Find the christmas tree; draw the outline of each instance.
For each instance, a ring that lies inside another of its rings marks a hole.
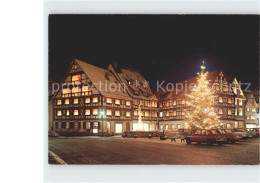
[[[185,112],[185,121],[189,123],[188,124],[189,128],[194,129],[194,128],[199,129],[209,129],[218,127],[220,125],[219,118],[218,114],[215,112],[214,101],[214,91],[210,88],[209,83],[208,79],[207,81],[208,72],[204,72],[205,68],[204,62],[203,60],[203,64],[201,67],[201,71],[202,72],[198,73],[196,86],[192,89],[191,93],[187,94],[186,93],[187,100],[186,104],[187,108]]]

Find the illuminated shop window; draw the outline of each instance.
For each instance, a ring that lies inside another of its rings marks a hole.
[[[98,133],[98,126],[99,126],[98,122],[94,122],[93,127],[93,133]]]

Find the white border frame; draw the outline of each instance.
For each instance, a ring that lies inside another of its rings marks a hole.
[[[166,182],[170,181],[179,182],[192,182],[197,181],[210,182],[214,181],[235,182],[260,182],[259,174],[260,170],[259,166],[249,165],[242,166],[238,165],[234,166],[203,166],[165,165],[66,165],[48,165],[48,139],[47,135],[48,125],[48,118],[47,114],[48,100],[47,102],[48,95],[47,91],[48,75],[48,15],[51,14],[259,14],[259,1],[196,1],[192,0],[188,1],[137,1],[112,1],[104,0],[102,1],[45,1],[44,6],[44,82],[45,86],[44,95],[45,101],[44,106],[45,110],[43,134],[44,134],[44,180],[48,182],[73,182],[78,181],[101,182],[113,182],[117,181],[124,182],[130,182],[134,181],[143,182]]]

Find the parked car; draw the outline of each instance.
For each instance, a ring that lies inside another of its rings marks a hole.
[[[192,143],[193,142],[197,142],[198,144],[205,143],[206,143],[211,146],[215,143],[219,145],[220,146],[227,141],[225,134],[223,134],[217,129],[197,129],[194,134],[190,135],[189,134],[186,138],[186,142],[188,145]]]
[[[259,137],[260,135],[260,130],[257,128],[252,129],[255,131],[256,135],[256,137]]]
[[[240,138],[245,140],[248,139],[249,136],[246,130],[242,129],[240,129],[236,128],[232,130],[235,134],[243,136]]]
[[[53,131],[48,131],[48,136],[51,137],[58,137],[59,135],[57,132]]]
[[[248,137],[252,138],[250,137],[256,137],[256,131],[255,131],[252,129],[248,129],[246,130],[248,134]]]
[[[158,133],[159,138],[160,136],[160,140],[173,139],[171,140],[180,139],[184,140],[186,137],[187,136],[190,134],[188,130],[182,129],[166,129],[168,130],[160,131]]]
[[[220,132],[225,135],[227,139],[227,143],[231,143],[233,144],[243,137],[242,136],[241,134],[236,134],[229,129],[219,129]]]

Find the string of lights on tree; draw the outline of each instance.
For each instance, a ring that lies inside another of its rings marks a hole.
[[[185,112],[185,119],[188,123],[188,127],[192,129],[196,128],[203,129],[210,129],[218,127],[220,125],[219,116],[215,111],[214,102],[214,92],[210,86],[209,85],[209,80],[207,80],[208,72],[205,72],[206,66],[205,68],[204,61],[201,67],[201,72],[197,74],[197,85],[192,89],[191,93],[186,94],[187,100],[186,102],[187,108]]]

